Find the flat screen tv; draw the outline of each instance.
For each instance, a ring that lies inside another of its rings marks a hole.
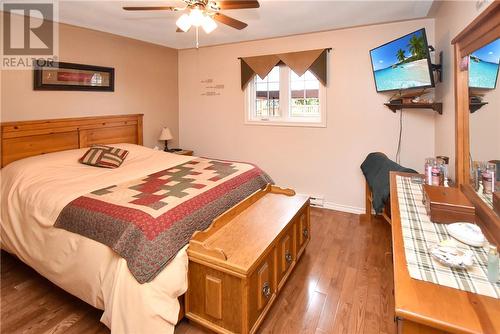
[[[434,81],[429,49],[424,28],[418,30],[371,50],[370,53],[373,72],[377,92],[434,87]]]
[[[499,70],[500,54],[500,38],[475,51],[470,55],[469,64],[469,88],[490,89],[495,89]]]

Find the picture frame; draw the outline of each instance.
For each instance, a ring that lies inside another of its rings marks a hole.
[[[62,62],[52,63],[45,66],[36,65],[34,69],[34,90],[57,91],[89,91],[114,92],[114,68],[90,65]]]

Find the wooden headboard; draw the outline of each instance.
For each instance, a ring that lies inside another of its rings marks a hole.
[[[142,145],[143,141],[143,114],[131,114],[129,115],[101,116],[42,120],[11,122],[0,123],[1,132],[0,137],[1,142],[0,163],[2,167],[14,161],[31,156],[60,151],[85,147],[96,144],[132,143]]]

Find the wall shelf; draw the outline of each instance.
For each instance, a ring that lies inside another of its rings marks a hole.
[[[481,108],[485,105],[489,103],[487,102],[471,102],[470,104],[469,102],[469,107],[470,113],[473,113]]]
[[[431,109],[435,111],[439,114],[442,115],[442,103],[385,103],[384,105],[391,109],[395,114],[397,110],[408,109]]]

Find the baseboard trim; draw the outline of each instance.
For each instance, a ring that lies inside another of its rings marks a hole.
[[[323,208],[331,210],[341,211],[344,212],[356,214],[361,214],[365,213],[365,209],[363,208],[355,207],[346,205],[338,204],[331,202],[326,202],[325,200]]]
[[[323,206],[310,205],[313,207],[323,208],[326,209],[338,211],[349,213],[357,214],[361,214],[365,213],[365,209],[363,208],[339,204],[327,201],[323,201]],[[311,195],[307,194],[300,193],[298,194],[303,195],[311,197]]]

